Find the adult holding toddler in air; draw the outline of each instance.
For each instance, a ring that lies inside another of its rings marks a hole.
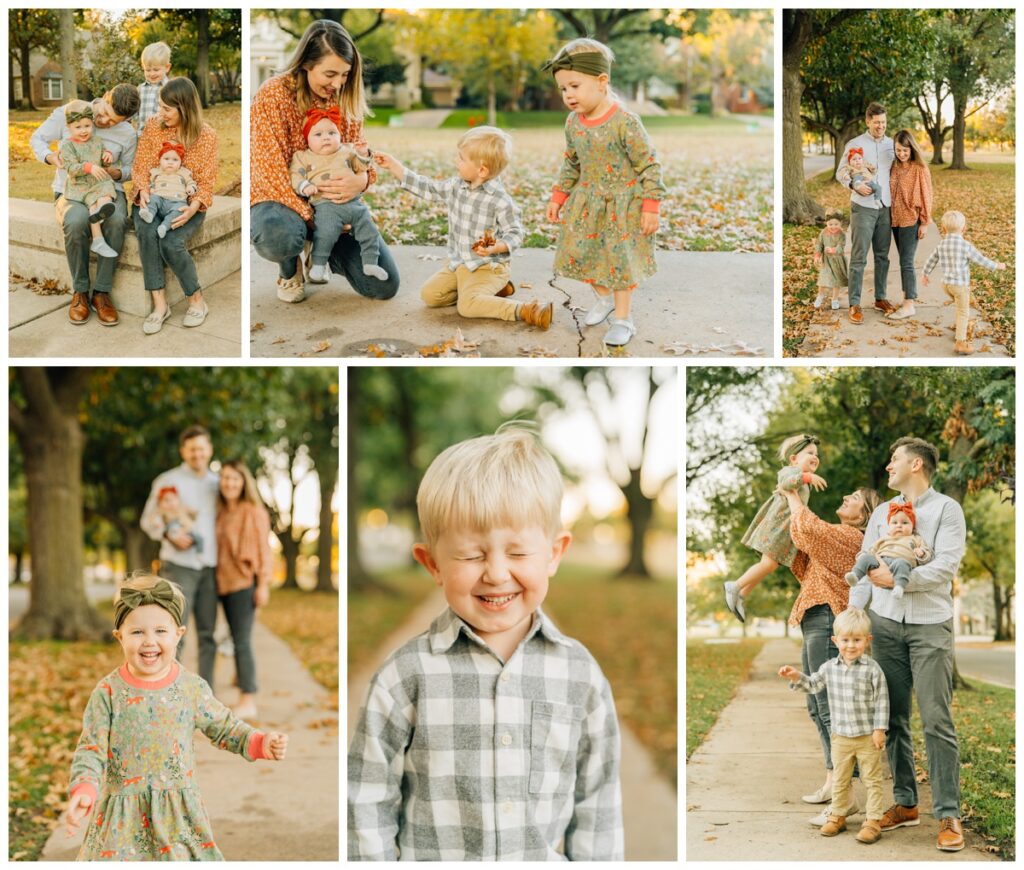
[[[302,256],[314,226],[314,206],[294,190],[289,169],[294,156],[309,149],[304,130],[309,110],[338,110],[341,143],[364,147],[363,118],[369,113],[362,83],[362,60],[348,33],[336,21],[318,20],[307,28],[284,72],[266,81],[257,91],[250,110],[251,167],[250,172],[251,242],[259,256],[278,264],[277,297],[284,302],[297,303],[305,298]],[[360,244],[352,235],[343,232],[331,250],[327,263],[332,273],[343,274],[358,294],[371,298],[390,299],[399,288],[399,270],[383,240],[379,241],[377,265],[388,277],[366,274]],[[369,165],[365,171],[316,181],[317,195],[334,204],[348,203],[366,191],[376,180],[376,169]]]

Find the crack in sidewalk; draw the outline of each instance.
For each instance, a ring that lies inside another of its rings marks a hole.
[[[576,311],[581,309],[574,307],[572,298],[568,292],[556,284],[557,276],[552,276],[548,281],[548,285],[553,289],[561,293],[566,298],[561,304],[568,312],[573,319],[573,323],[578,335],[577,348],[577,358],[583,358],[583,349],[584,337],[579,319],[577,318]]]

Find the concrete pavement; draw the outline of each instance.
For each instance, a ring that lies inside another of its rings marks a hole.
[[[808,716],[804,693],[792,692],[776,672],[784,664],[800,666],[799,642],[786,639],[769,640],[753,663],[748,681],[742,684],[702,745],[693,754],[687,763],[687,861],[849,861],[969,861],[998,860],[980,849],[985,843],[965,830],[966,848],[958,853],[938,853],[935,844],[939,824],[932,818],[930,789],[926,782],[918,785],[921,825],[883,834],[881,841],[868,847],[853,839],[864,817],[852,816],[849,832],[826,839],[807,821],[823,807],[801,803],[800,796],[817,788],[823,780],[824,766],[816,731]],[[886,807],[892,802],[892,782],[887,777],[884,787]],[[864,788],[855,780],[854,790],[863,806]]]
[[[648,752],[631,732],[620,721],[622,740],[621,775],[625,837],[625,860],[630,861],[676,860],[677,855],[677,796],[675,790],[658,773]],[[348,674],[348,744],[352,738],[362,704],[371,678],[389,654],[408,640],[428,629],[432,621],[445,607],[443,593],[438,589],[410,614],[409,618],[384,641],[372,660],[359,670]]]
[[[513,256],[512,270],[517,289],[513,300],[555,302],[553,326],[546,333],[522,324],[460,317],[454,308],[428,309],[419,297],[419,288],[440,268],[445,249],[431,246],[396,246],[391,249],[401,272],[401,288],[393,300],[368,300],[355,293],[344,278],[334,276],[328,285],[308,285],[306,299],[297,305],[280,302],[276,297],[277,266],[250,252],[251,350],[253,357],[364,357],[371,343],[390,356],[416,356],[420,350],[454,338],[459,329],[467,341],[480,343],[472,354],[484,357],[548,356],[568,358],[609,356],[603,342],[606,326],[583,327],[582,316],[595,297],[588,284],[560,279],[551,284],[554,250],[522,249]],[[633,308],[638,334],[618,357],[773,355],[773,254],[680,252],[658,251],[659,272],[636,291]]]

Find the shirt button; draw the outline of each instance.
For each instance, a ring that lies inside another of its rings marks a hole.
[[[513,812],[514,808],[512,803],[506,803],[502,805],[502,809],[503,813],[507,814],[511,814]]]
[[[500,676],[500,681],[503,682],[508,682],[510,678],[510,674],[507,672],[502,672]]]
[[[504,734],[501,738],[501,743],[505,746],[509,746],[512,744],[513,740],[512,736],[509,734]]]

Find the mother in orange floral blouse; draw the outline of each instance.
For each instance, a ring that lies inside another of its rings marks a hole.
[[[303,129],[307,111],[312,108],[327,109],[337,105],[342,118],[340,129],[342,144],[364,145],[363,120],[368,113],[362,79],[362,59],[348,32],[337,22],[319,19],[308,27],[283,72],[261,84],[250,107],[250,236],[254,249],[262,258],[278,264],[277,295],[282,302],[300,303],[305,297],[302,254],[308,239],[312,238],[313,207],[292,189],[289,167],[293,155],[308,148]],[[364,275],[358,243],[350,233],[344,231],[329,256],[329,267],[334,274],[343,275],[360,296],[389,300],[399,289],[399,271],[386,245],[380,241],[378,265],[388,273],[385,279]],[[368,171],[316,183],[319,193],[330,202],[344,203],[363,193],[376,181],[376,171],[372,164]]]
[[[861,488],[843,498],[842,505],[835,511],[841,522],[834,524],[821,520],[803,503],[795,492],[780,491],[788,500],[791,513],[791,536],[799,551],[791,569],[802,587],[790,614],[789,625],[800,625],[803,635],[801,672],[812,675],[826,661],[839,653],[832,640],[834,618],[848,607],[849,587],[845,579],[846,572],[850,571],[862,546],[865,528],[874,509],[882,501],[873,489]],[[802,797],[806,803],[827,803],[832,797],[832,769],[829,708],[827,690],[815,694],[806,696],[808,711],[818,730],[826,767],[826,781],[817,791]]]
[[[195,327],[203,323],[208,313],[194,261],[185,244],[201,227],[207,210],[212,206],[218,170],[218,149],[216,131],[203,120],[200,99],[194,84],[188,78],[178,77],[167,81],[158,94],[158,113],[147,121],[140,137],[132,170],[135,233],[138,239],[145,289],[151,293],[154,308],[142,325],[146,335],[159,332],[170,313],[165,294],[165,264],[170,267],[180,283],[189,303],[182,326]],[[183,168],[189,170],[198,190],[180,208],[180,215],[171,224],[171,229],[162,238],[158,232],[160,221],[148,222],[141,217],[139,209],[149,203],[151,171],[159,166],[161,149],[165,143],[184,146]]]

